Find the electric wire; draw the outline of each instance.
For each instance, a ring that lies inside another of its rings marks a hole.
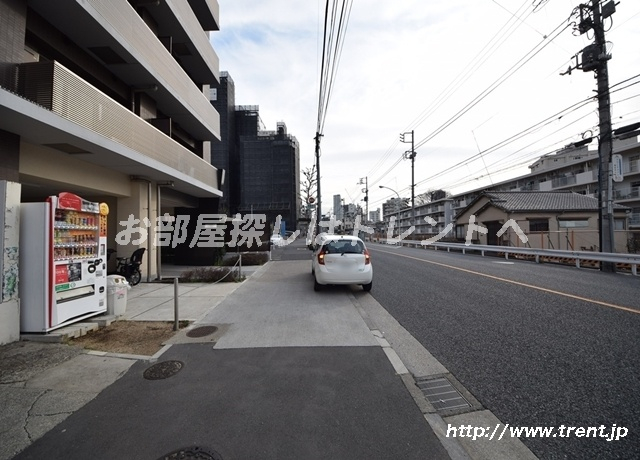
[[[482,152],[481,152],[462,162],[453,166],[449,171],[454,168],[467,164],[471,161],[475,160],[477,158],[481,157],[487,153],[489,153],[495,150],[500,147],[501,147],[501,144],[506,143],[510,143],[514,139],[510,138],[502,142]],[[594,100],[593,96],[580,102],[571,107],[577,107],[573,110],[577,110],[583,106],[582,104],[587,104]],[[611,86],[609,92],[611,93],[619,90],[612,91],[610,90],[622,84],[632,80],[638,77],[640,75],[636,75],[627,79],[616,84]],[[529,59],[539,52],[564,31],[565,29],[569,27],[567,25],[566,27],[557,33],[555,37],[552,38],[550,42],[548,42],[539,50],[532,56]],[[437,129],[432,136],[420,142],[416,148],[419,146],[423,145],[426,141],[432,139],[437,134],[443,130]],[[375,184],[381,181],[383,177],[399,163],[399,161],[397,161],[389,170],[378,179],[373,181],[372,183]],[[521,135],[526,135],[527,131],[534,128],[536,125],[533,126],[515,136],[517,136],[517,138],[521,137]],[[441,174],[437,174],[434,176],[432,176],[414,185],[419,185],[419,184],[428,180],[430,180],[439,176]],[[636,84],[640,82],[637,82],[620,89],[624,89]],[[558,31],[562,24],[556,28],[552,34]],[[474,103],[469,109],[475,105]],[[524,62],[528,62],[528,60]],[[454,119],[452,122],[455,121]],[[535,46],[534,49],[535,51]],[[443,174],[445,173],[440,173]]]
[[[416,187],[434,179],[444,176],[457,167],[468,165],[482,156],[491,153],[543,128],[590,104],[595,100],[596,96],[592,96],[576,103],[515,134],[480,152],[460,162],[455,165],[426,178],[416,183]],[[508,164],[501,169],[492,171],[495,174],[519,167],[535,159],[540,157],[540,151],[549,149],[553,146],[557,146],[560,141],[556,141],[551,144],[532,152],[530,151],[514,160],[519,162],[514,164]],[[615,93],[629,88],[640,83],[640,81],[628,83],[640,76],[636,75],[610,86],[610,93]],[[485,175],[471,174],[460,179],[454,184],[446,185],[440,188],[453,188],[481,178]],[[537,140],[488,165],[493,167],[525,149],[534,145],[541,140]],[[593,114],[589,112],[578,119],[559,128],[549,135],[555,134]],[[612,103],[612,105],[638,97],[640,93]],[[639,111],[633,111],[624,115],[625,117]],[[410,190],[410,186],[399,190],[401,191]],[[574,136],[563,139],[565,141],[571,140]],[[591,127],[590,130],[597,131],[597,127]],[[377,200],[369,204],[375,204],[382,200]],[[617,88],[626,83],[630,84]]]
[[[467,112],[501,85],[517,71],[551,43],[565,30],[569,27],[564,20],[549,35],[556,34],[551,39],[547,38],[538,44],[498,79],[478,96],[442,125],[423,140],[414,145],[414,149],[420,147],[450,126]],[[412,124],[417,122],[419,124],[425,120],[447,100],[451,92],[451,84],[445,90],[436,100],[433,105],[421,114]],[[453,82],[458,86],[464,84],[473,73],[469,74],[466,68]],[[396,161],[393,166],[377,179],[372,180],[374,184],[380,182],[388,172],[394,168],[401,161]],[[489,43],[476,58],[483,57],[482,53],[501,32],[507,26],[509,20],[498,33],[492,39]],[[523,24],[520,20],[521,16],[515,16],[520,22],[517,24]],[[504,40],[507,38],[512,34],[508,34]],[[564,24],[564,28],[559,30]],[[501,44],[493,46],[500,46]]]
[[[511,13],[511,17],[507,21],[456,77],[450,83],[427,108],[426,108],[409,124],[405,131],[410,131],[412,127],[419,126],[441,107],[460,87],[470,79],[507,40],[515,31],[518,28],[508,31],[513,27],[512,20],[520,21],[520,24],[525,23],[520,10],[524,8],[529,0],[525,0],[518,9],[515,14]],[[396,139],[385,153],[374,165],[368,174],[370,178],[376,173],[393,153],[399,143]],[[397,160],[394,166],[400,162]],[[380,179],[385,176],[383,174]]]
[[[317,126],[317,134],[322,135],[326,119],[327,112],[338,70],[343,48],[352,7],[352,0],[346,0],[342,1],[342,6],[338,8],[338,0],[334,0],[331,9],[329,0],[327,0],[325,8],[325,13],[322,54],[321,63]]]
[[[534,57],[538,54],[570,26],[561,24],[552,32],[554,36],[546,41],[539,43],[522,58],[488,87],[484,90],[469,103],[422,140],[415,144],[415,148],[418,148],[430,141],[460,118],[484,99],[492,93]]]

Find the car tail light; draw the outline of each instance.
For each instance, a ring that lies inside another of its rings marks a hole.
[[[317,259],[318,257],[318,262],[320,265],[324,265],[325,263],[325,252],[323,248],[318,254]]]
[[[365,265],[369,264],[371,263],[369,251],[366,248],[364,252],[365,260]]]

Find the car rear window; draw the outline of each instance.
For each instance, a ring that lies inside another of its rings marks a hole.
[[[325,253],[332,254],[352,253],[356,254],[360,254],[364,253],[364,245],[361,241],[347,240],[338,240],[336,241],[331,241],[327,242],[324,246]]]

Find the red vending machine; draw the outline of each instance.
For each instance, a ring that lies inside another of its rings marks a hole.
[[[91,202],[71,193],[63,193],[49,197],[45,203],[21,203],[20,244],[20,270],[19,277],[21,312],[21,332],[46,332],[106,311],[106,216],[101,216],[99,203]]]

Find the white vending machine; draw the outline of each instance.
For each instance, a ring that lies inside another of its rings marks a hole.
[[[22,203],[20,217],[20,257],[19,281],[21,332],[44,333],[106,311],[106,214],[100,214],[101,206],[70,193],[62,193],[57,196],[50,196],[45,203]]]

